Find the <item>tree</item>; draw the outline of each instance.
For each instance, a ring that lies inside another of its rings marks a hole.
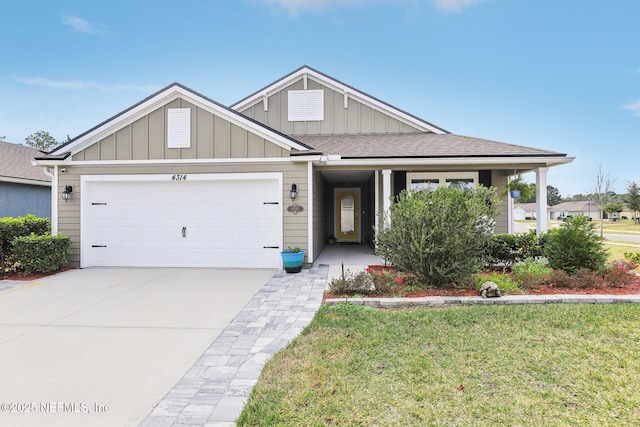
[[[613,201],[608,203],[604,206],[603,210],[609,214],[611,214],[617,212],[622,212],[624,209],[624,205],[621,203],[617,201]]]
[[[30,147],[42,151],[46,151],[50,148],[56,146],[58,143],[48,132],[44,131],[39,131],[32,134],[25,138],[25,144]]]
[[[640,223],[640,188],[637,182],[628,182],[627,189],[628,193],[625,197],[625,202],[628,207],[632,212],[632,215],[636,223]]]
[[[600,205],[601,212],[600,219],[600,237],[603,238],[603,220],[604,206],[611,202],[615,193],[612,189],[615,179],[612,180],[609,172],[603,172],[602,163],[598,163],[595,181],[595,185],[593,190],[592,199],[594,201]]]
[[[555,187],[550,185],[547,185],[547,201],[549,206],[553,206],[558,204],[562,202],[562,198],[558,188]]]

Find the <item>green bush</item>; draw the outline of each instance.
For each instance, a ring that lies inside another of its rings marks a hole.
[[[528,289],[535,286],[544,284],[548,282],[553,270],[545,265],[544,260],[535,260],[532,258],[526,258],[524,262],[516,264],[512,267],[512,273],[515,280],[521,288]]]
[[[551,230],[548,234],[544,252],[549,262],[549,266],[554,269],[558,269],[572,273],[581,267],[600,272],[604,271],[607,255],[606,250],[602,244],[600,237],[593,233],[593,225],[586,216],[581,215],[573,218],[568,218],[561,224],[559,229]]]
[[[391,206],[389,216],[382,215],[381,222],[384,226],[376,235],[377,253],[384,256],[400,270],[415,275],[418,282],[425,286],[439,287],[448,284],[457,282],[481,270],[485,263],[486,247],[493,234],[498,203],[494,189],[479,186],[469,190],[442,187],[434,191],[403,191]]]
[[[640,252],[624,252],[624,259],[630,261],[638,263],[640,263]]]
[[[541,234],[539,237],[534,229],[526,233],[511,234],[503,233],[494,234],[488,244],[487,249],[488,264],[502,264],[509,266],[519,262],[522,262],[528,258],[538,258],[542,256],[544,251],[544,246],[546,242],[546,234]]]
[[[67,256],[70,252],[70,238],[66,236],[45,234],[46,235],[38,235],[32,234],[29,236],[21,236],[14,239],[11,246],[11,254],[9,258],[10,263],[17,266],[17,269],[22,270],[27,274],[38,273],[45,273],[58,270],[67,264]]]
[[[51,228],[51,223],[49,218],[41,218],[31,214],[21,217],[6,217],[0,218],[0,270],[4,271],[6,260],[11,252],[11,244],[16,237],[25,236],[30,236],[31,234],[42,235],[50,232]]]
[[[356,274],[348,270],[344,274],[339,277],[332,279],[329,285],[329,291],[341,295],[369,295],[374,289],[374,284],[370,274],[363,271]]]

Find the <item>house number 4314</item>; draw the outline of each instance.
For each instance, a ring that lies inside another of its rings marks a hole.
[[[171,179],[174,181],[182,181],[187,179],[187,175],[185,174],[174,174]]]

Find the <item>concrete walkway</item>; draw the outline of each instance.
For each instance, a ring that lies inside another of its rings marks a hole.
[[[263,286],[238,315],[220,334],[197,362],[158,404],[140,426],[149,427],[181,426],[185,425],[214,427],[233,426],[261,372],[265,362],[297,336],[311,321],[321,304],[327,278],[328,268],[325,264],[297,274],[288,274],[283,271],[278,272]]]

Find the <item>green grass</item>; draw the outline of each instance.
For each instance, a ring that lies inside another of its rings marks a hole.
[[[606,219],[603,223],[603,227],[604,233],[615,234],[627,234],[631,235],[640,234],[640,224],[636,224],[629,220],[625,220],[618,222],[612,222]],[[592,221],[594,225],[594,230],[599,233],[600,227],[600,220],[595,220],[597,221]]]
[[[640,304],[578,305],[476,306],[438,309],[377,310],[355,305],[323,306],[309,327],[285,349],[268,362],[238,422],[242,426],[547,426],[639,426],[640,420]]]

